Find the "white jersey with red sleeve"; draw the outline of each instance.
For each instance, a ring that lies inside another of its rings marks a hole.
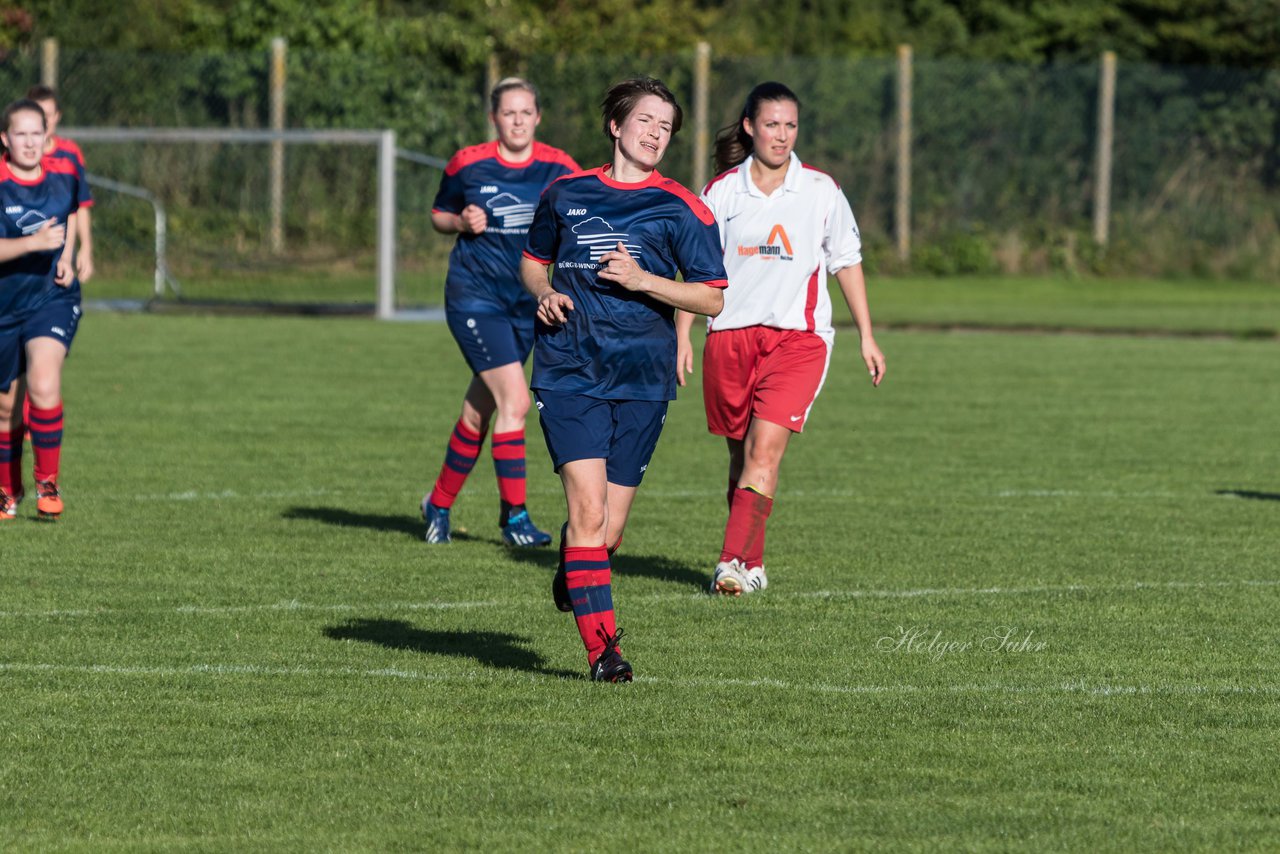
[[[831,302],[827,287],[827,276],[862,261],[860,234],[849,203],[835,180],[828,174],[804,165],[793,151],[783,184],[769,196],[764,195],[749,178],[752,158],[716,177],[703,189],[702,198],[715,215],[719,228],[729,286],[724,293],[724,309],[708,323],[711,331],[757,326],[813,331],[829,339],[833,336]]]

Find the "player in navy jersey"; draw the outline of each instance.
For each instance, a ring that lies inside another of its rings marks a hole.
[[[62,158],[72,161],[77,167],[80,184],[79,207],[77,214],[77,226],[71,240],[69,249],[74,258],[76,274],[81,283],[87,283],[94,275],[91,212],[93,200],[86,174],[85,160],[82,151],[74,141],[56,135],[62,116],[60,102],[56,91],[51,87],[41,84],[30,87],[26,97],[40,105],[46,117],[46,133],[45,156]]]
[[[525,419],[530,403],[523,367],[532,346],[535,302],[522,286],[519,274],[520,256],[540,193],[555,179],[578,170],[577,164],[564,152],[533,140],[541,117],[535,88],[521,78],[506,78],[491,93],[490,118],[498,134],[495,141],[462,149],[448,162],[432,211],[432,226],[440,233],[458,235],[450,257],[445,298],[447,324],[474,374],[447,447],[445,460],[431,491],[421,501],[428,543],[450,542],[450,511],[477,459],[492,418],[494,431],[491,446],[500,497],[499,523],[504,541],[513,546],[549,546],[552,536],[534,526],[526,507]]]
[[[43,157],[46,134],[45,115],[37,103],[26,99],[12,103],[4,112],[0,130],[5,152],[0,168],[0,426],[0,521],[13,518],[24,493],[21,467],[22,433],[20,429],[23,395],[30,398],[30,423],[39,516],[56,520],[64,508],[57,484],[63,425],[60,375],[80,318],[80,290],[66,238],[74,232],[79,193],[79,172],[69,160]]]
[[[658,441],[669,401],[675,397],[676,336],[673,321],[675,308],[712,316],[721,310],[726,279],[714,218],[694,194],[655,170],[683,119],[680,108],[667,86],[650,77],[621,81],[609,89],[602,104],[604,132],[614,148],[610,164],[559,179],[545,191],[535,213],[521,267],[523,282],[538,302],[532,383],[547,445],[565,491],[569,519],[562,530],[561,562],[553,583],[553,597],[560,610],[572,611],[587,652],[591,678],[597,681],[631,681],[633,668],[620,654],[612,599],[610,557],[620,544],[632,502]]]

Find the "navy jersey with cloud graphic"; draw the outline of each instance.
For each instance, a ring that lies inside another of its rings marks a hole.
[[[634,293],[597,276],[602,255],[622,243],[643,270],[671,280],[680,275],[689,287],[725,287],[726,277],[717,226],[709,209],[683,186],[654,172],[643,182],[631,184],[612,181],[602,167],[562,178],[550,186],[542,196],[529,233],[525,256],[542,264],[554,264],[552,286],[571,297],[575,307],[563,326],[536,325],[532,388],[573,393],[599,398],[662,401],[676,398],[674,309],[645,295]]]
[[[42,176],[29,182],[13,174],[6,158],[0,161],[0,203],[4,206],[0,219],[0,238],[13,239],[31,234],[51,218],[62,224],[77,210],[80,193],[78,170],[72,161],[59,158],[44,158]],[[28,253],[0,263],[0,325],[23,321],[56,296],[79,298],[79,282],[74,280],[67,289],[55,284],[56,266],[63,249],[53,251]]]
[[[555,179],[580,169],[573,159],[558,149],[534,141],[532,157],[519,164],[502,159],[496,141],[461,149],[449,160],[432,211],[457,214],[472,203],[487,211],[487,230],[479,235],[459,234],[450,256],[445,295],[447,307],[453,311],[522,316],[531,324],[536,305],[523,287],[519,274],[519,261],[536,205],[543,190]]]

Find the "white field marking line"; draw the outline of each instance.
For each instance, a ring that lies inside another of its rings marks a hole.
[[[1148,695],[1250,695],[1273,696],[1280,694],[1280,686],[1203,685],[1199,684],[1137,685],[1091,684],[1083,680],[1047,685],[1013,685],[997,683],[932,686],[900,685],[850,685],[815,683],[797,683],[769,678],[753,679],[671,679],[660,677],[639,677],[637,683],[699,690],[717,688],[757,688],[796,692],[848,695],[966,693],[1019,694],[1082,694],[1103,697],[1118,697]],[[267,667],[256,665],[200,664],[183,667],[48,664],[39,663],[0,662],[0,672],[25,673],[62,673],[88,675],[158,677],[165,678],[197,675],[224,676],[327,678],[382,678],[441,683],[518,682],[571,682],[573,678],[547,674],[494,670],[451,674],[389,668],[370,669],[344,668]]]
[[[129,495],[128,500],[139,502],[174,502],[291,499],[340,495],[347,496],[365,494],[359,491],[316,488],[310,489],[243,493],[230,489],[207,491],[189,490],[165,493]],[[1118,492],[1114,491],[1086,491],[1067,489],[1004,489],[993,492],[962,492],[957,495],[979,498],[985,497],[1006,498],[1067,498],[1127,500],[1197,498],[1198,494],[1161,491]],[[796,498],[830,498],[884,501],[886,496],[869,494],[865,491],[835,488],[785,490],[786,496]],[[644,492],[647,497],[660,499],[722,498],[724,493],[713,489],[651,489]],[[557,489],[529,489],[532,495],[561,496],[562,492]],[[1214,496],[1220,498],[1240,498],[1232,493]],[[414,512],[406,511],[406,515],[415,516]],[[112,500],[120,500],[121,496],[113,496]]]
[[[200,491],[192,490],[159,494],[144,494],[131,496],[131,500],[141,502],[162,501],[169,502],[192,501],[216,501],[244,499],[249,500],[260,500],[314,497],[340,494],[338,490],[328,489],[315,489],[242,493],[229,489],[217,491]]]
[[[0,618],[56,618],[146,614],[229,615],[264,612],[446,611],[498,607],[525,607],[531,600],[527,598],[503,601],[491,600],[448,602],[404,602],[356,604],[311,604],[294,600],[262,605],[217,606],[182,605],[170,608],[140,609],[94,609],[27,611],[0,611]],[[1015,587],[884,589],[833,591],[805,591],[769,596],[786,599],[905,599],[935,596],[1013,596],[1052,593],[1226,589],[1238,587],[1274,588],[1280,586],[1280,579],[1258,580],[1134,582],[1125,584],[1103,585],[1070,584]],[[704,594],[678,593],[639,597],[638,601],[710,601],[714,598]]]
[[[1280,587],[1280,580],[1233,580],[1212,582],[1187,582],[1179,581],[1157,582],[1132,582],[1127,584],[1095,585],[1071,584],[1018,587],[954,588],[924,588],[908,590],[859,590],[835,591],[807,591],[788,594],[794,598],[840,599],[845,598],[914,598],[934,596],[1006,595],[1011,596],[1049,593],[1100,592],[1162,590],[1201,590],[1240,587]]]
[[[103,608],[97,609],[31,611],[27,612],[11,611],[0,611],[0,618],[49,618],[149,614],[211,615],[228,615],[259,612],[320,612],[389,611],[435,611],[472,609],[498,606],[504,603],[495,600],[462,602],[435,602],[415,603],[407,602],[385,603],[371,603],[367,605],[339,604],[311,604],[293,600],[271,604],[232,606],[209,606],[183,605],[170,608],[128,609]]]

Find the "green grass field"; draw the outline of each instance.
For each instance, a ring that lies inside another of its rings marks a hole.
[[[696,385],[674,404],[615,567],[615,600],[637,681],[628,686],[592,685],[572,622],[549,602],[553,552],[505,550],[495,527],[497,496],[486,452],[453,514],[463,531],[449,547],[421,543],[416,504],[437,470],[467,374],[443,325],[340,320],[89,314],[66,373],[65,519],[39,524],[30,502],[0,534],[0,850],[443,850],[812,851],[1275,850],[1280,844],[1277,765],[1280,484],[1276,341],[1230,339],[886,331],[879,336],[891,367],[883,388],[870,388],[849,332],[840,332],[834,365],[807,430],[790,448],[769,536],[770,590],[737,602],[703,594],[724,526],[724,447],[705,432]],[[530,505],[535,519],[554,530],[564,502],[534,424],[530,424]],[[1021,309],[988,306],[1029,324],[1056,311],[1050,300]],[[906,322],[886,293],[881,317]],[[1098,326],[1113,310],[1102,303],[1090,315]],[[917,319],[931,307],[900,302]],[[1252,313],[1242,296],[1231,316]]]
[[[1209,334],[1269,338],[1280,338],[1280,286],[1269,282],[1077,278],[959,277],[955,278],[881,277],[869,275],[873,312],[877,322],[892,327],[1060,329],[1148,333]],[[279,268],[266,277],[261,270],[183,277],[183,299],[199,302],[273,302],[283,306],[316,303],[338,306],[363,305],[371,314],[376,292],[376,276],[370,263],[365,270]],[[443,260],[431,266],[397,272],[398,305],[410,309],[443,304]],[[155,286],[149,279],[100,277],[85,288],[87,298],[148,300]],[[847,320],[847,312],[832,279],[837,324]],[[182,300],[169,299],[166,304],[181,309]]]

